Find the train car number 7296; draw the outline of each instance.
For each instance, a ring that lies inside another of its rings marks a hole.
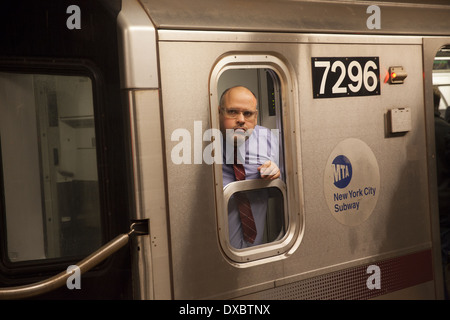
[[[313,98],[332,98],[354,96],[361,96],[380,95],[380,89],[379,62],[379,57],[313,57],[311,59],[313,87]]]

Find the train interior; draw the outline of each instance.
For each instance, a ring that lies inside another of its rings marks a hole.
[[[38,74],[22,74],[0,73],[2,103],[0,107],[1,116],[2,159],[5,202],[8,257],[11,262],[37,260],[86,255],[92,252],[101,245],[102,239],[97,169],[95,130],[91,80],[87,77]]]
[[[437,87],[441,96],[439,107],[439,111],[442,118],[444,118],[448,121],[450,121],[450,110],[447,112],[450,102],[450,46],[445,46],[440,49],[436,55],[433,67],[433,85]]]

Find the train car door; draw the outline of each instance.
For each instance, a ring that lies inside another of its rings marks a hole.
[[[1,291],[45,280],[74,266],[117,235],[129,231],[129,193],[127,177],[127,153],[126,115],[121,106],[117,38],[117,16],[120,10],[120,2],[84,1],[38,2],[22,1],[8,4],[0,14],[1,35],[0,63],[0,297],[9,297]],[[89,272],[74,278],[60,289],[37,297],[41,299],[50,298],[115,299],[131,297],[131,272],[129,252],[124,249]],[[73,25],[78,16],[79,29]]]

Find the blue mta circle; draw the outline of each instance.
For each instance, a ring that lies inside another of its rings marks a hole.
[[[343,155],[339,155],[332,161],[334,180],[334,185],[339,188],[341,189],[347,187],[351,180],[352,176],[352,166],[348,158]]]

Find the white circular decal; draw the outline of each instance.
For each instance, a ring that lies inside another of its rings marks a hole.
[[[333,216],[340,222],[345,225],[354,226],[360,224],[370,216],[376,205],[380,191],[380,181],[379,168],[375,156],[370,148],[363,141],[353,138],[349,138],[339,143],[332,152],[327,162],[324,177],[324,192],[327,204]]]

